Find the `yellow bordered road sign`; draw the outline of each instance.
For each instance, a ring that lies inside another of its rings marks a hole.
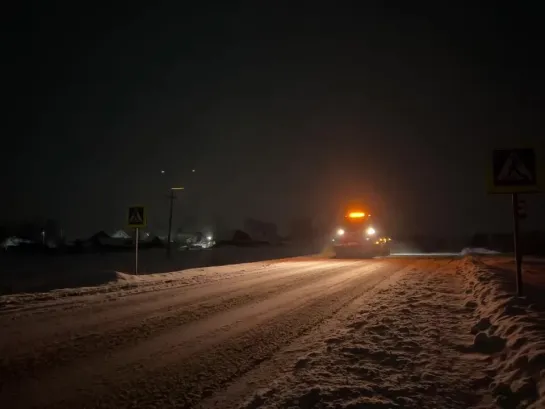
[[[489,175],[489,193],[534,193],[540,191],[541,173],[534,149],[530,148],[525,148],[521,149],[497,149],[492,151],[491,165]]]
[[[129,227],[137,228],[141,228],[146,226],[147,219],[146,210],[145,206],[131,206],[128,210],[128,216],[127,223]]]

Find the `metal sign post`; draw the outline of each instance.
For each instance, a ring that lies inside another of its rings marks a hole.
[[[513,232],[514,248],[516,268],[516,277],[517,295],[522,297],[523,293],[522,266],[522,250],[520,240],[520,220],[526,217],[525,202],[519,200],[518,193],[535,193],[540,191],[541,177],[534,149],[528,148],[523,149],[510,149],[494,150],[492,154],[492,162],[489,186],[489,193],[512,194]]]
[[[512,196],[513,218],[514,244],[514,248],[516,267],[516,282],[517,294],[519,297],[523,296],[522,266],[522,251],[519,240],[519,220],[520,218],[518,206],[519,204],[518,193],[513,193]]]
[[[138,255],[139,237],[139,228],[135,228],[136,232],[135,237],[136,237],[135,248],[135,275],[138,275]]]
[[[128,214],[127,223],[129,227],[135,228],[135,235],[136,239],[135,246],[135,274],[138,274],[138,258],[139,236],[139,229],[146,226],[147,222],[147,218],[146,209],[144,206],[133,206],[128,208]]]

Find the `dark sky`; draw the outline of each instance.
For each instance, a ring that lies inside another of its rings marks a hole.
[[[507,230],[510,226],[509,197],[486,195],[485,175],[491,148],[524,144],[545,149],[543,110],[543,13],[536,2],[513,2],[511,8],[462,7],[460,2],[417,7],[414,2],[354,2],[350,8],[317,2],[249,2],[199,2],[200,8],[185,2],[150,2],[145,6],[97,7],[96,3],[36,1],[8,16],[9,43],[5,55],[11,72],[4,77],[10,107],[1,152],[3,196],[0,205],[5,219],[18,220],[41,216],[59,219],[70,236],[124,227],[126,208],[133,203],[149,205],[151,226],[159,230],[166,227],[168,202],[165,196],[169,186],[186,185],[175,207],[175,224],[210,224],[219,219],[238,227],[247,216],[285,224],[292,218],[308,215],[325,219],[349,198],[366,196],[380,214],[386,215],[394,233],[466,233],[482,229]],[[542,194],[528,197],[530,217],[526,227],[545,228],[545,202]]]

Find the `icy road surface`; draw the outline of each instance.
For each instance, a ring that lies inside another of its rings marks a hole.
[[[488,392],[492,374],[487,371],[488,353],[473,348],[476,303],[468,301],[470,291],[463,273],[466,261],[460,258],[398,258],[367,260],[344,260],[305,258],[193,270],[152,279],[138,278],[126,285],[6,298],[0,311],[0,400],[2,408],[314,408],[446,408],[495,407]]]

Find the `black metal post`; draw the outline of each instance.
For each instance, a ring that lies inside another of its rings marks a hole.
[[[523,295],[522,266],[522,250],[520,245],[519,236],[519,225],[518,202],[518,194],[513,192],[512,196],[513,216],[514,238],[514,249],[516,265],[516,276],[517,296],[522,297]]]

